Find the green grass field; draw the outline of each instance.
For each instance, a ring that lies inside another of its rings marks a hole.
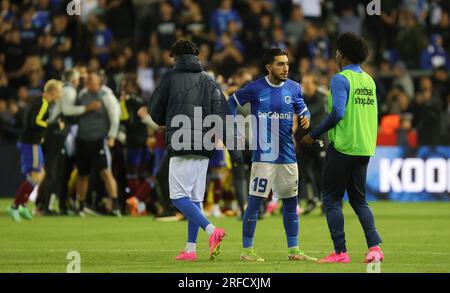
[[[149,217],[130,218],[94,217],[83,218],[71,217],[46,217],[36,218],[30,222],[14,223],[4,212],[10,200],[0,200],[0,272],[65,272],[67,264],[66,256],[69,251],[78,251],[81,256],[81,272],[274,272],[351,272],[362,273],[366,272],[366,267],[362,262],[366,247],[364,237],[358,220],[349,206],[345,206],[347,245],[353,263],[336,265],[287,261],[286,244],[281,215],[262,220],[258,224],[255,240],[255,250],[267,260],[263,263],[243,263],[238,260],[241,250],[241,223],[234,218],[214,219],[214,223],[225,228],[228,234],[222,245],[222,253],[214,263],[208,260],[207,238],[204,232],[200,232],[198,250],[199,260],[195,263],[177,262],[173,260],[179,250],[183,248],[186,238],[186,222],[160,223]],[[384,241],[383,248],[386,258],[381,267],[381,272],[450,272],[450,203],[397,203],[379,202],[372,204],[378,229]],[[333,249],[324,217],[317,213],[300,218],[300,237],[301,247],[312,256],[322,257]]]

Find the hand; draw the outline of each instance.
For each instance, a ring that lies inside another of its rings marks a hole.
[[[107,140],[107,144],[109,148],[113,148],[115,143],[115,139],[113,138],[108,138]]]
[[[64,121],[60,119],[57,120],[60,131],[61,130],[63,130],[65,126],[65,125]]]
[[[310,134],[308,134],[304,136],[301,141],[302,144],[312,145],[314,143],[314,139],[312,138]]]
[[[140,108],[139,108],[137,112],[138,116],[142,119],[143,119],[148,115],[148,111],[146,107],[145,106]]]
[[[99,101],[94,101],[92,102],[86,106],[86,112],[95,111],[97,111],[101,109],[102,107],[102,103]]]
[[[301,125],[303,129],[308,129],[310,125],[310,121],[309,117],[305,116],[301,115],[303,116],[300,116]]]

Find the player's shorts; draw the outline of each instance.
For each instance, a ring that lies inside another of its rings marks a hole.
[[[216,167],[217,168],[226,166],[225,153],[225,151],[223,150],[214,150],[209,162],[209,167],[215,168],[213,167]]]
[[[44,158],[41,145],[37,144],[18,143],[17,146],[20,153],[21,172],[25,175],[31,172],[39,172],[42,170],[44,163]]]
[[[175,156],[170,158],[169,165],[169,183],[170,197],[172,200],[184,197],[189,197],[194,202],[203,202],[204,196],[205,195],[206,179],[209,159],[207,157],[195,155],[187,155],[185,156]]]
[[[134,167],[138,167],[150,161],[150,153],[147,147],[138,148],[128,147],[127,150],[127,165]]]
[[[254,196],[267,197],[272,189],[274,194],[277,198],[288,198],[297,196],[298,192],[298,170],[297,163],[285,164],[277,164],[261,162],[253,162],[251,170],[249,190],[249,194]]]
[[[92,141],[88,141],[77,138],[76,143],[76,147],[77,151],[76,156],[76,163],[78,170],[78,174],[81,176],[86,176],[90,174],[93,169],[98,172],[105,169],[111,169],[111,154],[109,149],[106,144],[105,140]]]

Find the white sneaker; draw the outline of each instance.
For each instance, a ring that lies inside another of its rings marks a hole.
[[[223,215],[218,204],[214,204],[213,207],[211,214],[212,217],[217,218],[222,218],[223,216]]]

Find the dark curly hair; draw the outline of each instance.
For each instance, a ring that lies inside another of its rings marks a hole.
[[[348,59],[353,63],[359,64],[364,62],[367,58],[369,54],[368,49],[368,45],[366,40],[351,32],[347,32],[340,35],[337,40],[337,48],[342,54],[342,55]]]
[[[287,52],[280,48],[272,48],[268,50],[267,50],[264,55],[263,58],[264,65],[271,64],[274,60],[275,57],[278,56],[286,55],[287,57]]]
[[[199,49],[196,43],[186,40],[177,40],[170,48],[170,55],[171,57],[175,57],[187,54],[196,56],[199,55]]]
[[[126,73],[122,81],[122,90],[126,92],[128,94],[139,94],[140,89],[139,86],[137,79],[137,75],[134,73]]]

